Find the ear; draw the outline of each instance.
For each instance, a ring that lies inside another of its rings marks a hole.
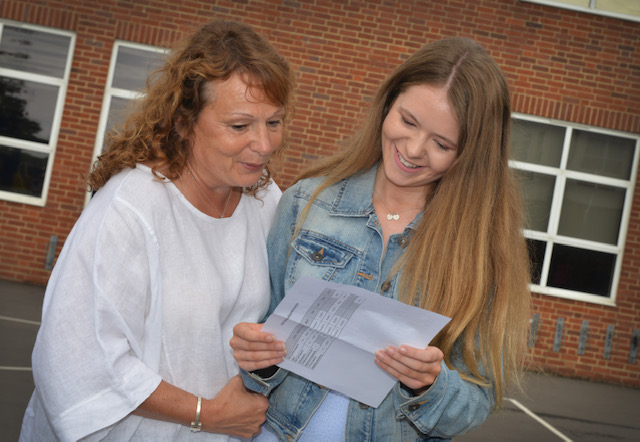
[[[191,133],[184,126],[181,121],[176,120],[174,123],[174,127],[176,131],[180,136],[181,138],[186,140],[190,140],[191,136]]]

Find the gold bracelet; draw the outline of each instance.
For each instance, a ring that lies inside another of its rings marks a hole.
[[[195,419],[191,424],[190,430],[193,432],[200,432],[202,428],[202,424],[200,421],[201,406],[202,402],[202,398],[203,397],[199,396],[197,398],[197,402]]]

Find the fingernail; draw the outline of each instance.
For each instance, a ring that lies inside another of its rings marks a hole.
[[[401,347],[400,346],[399,351],[401,354],[405,354],[407,353],[407,349],[405,347]]]
[[[394,349],[391,347],[387,347],[385,350],[387,354],[392,355],[394,354]]]

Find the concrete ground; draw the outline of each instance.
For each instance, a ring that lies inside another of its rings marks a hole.
[[[640,441],[640,390],[539,374],[529,373],[525,379],[525,393],[506,399],[504,408],[500,413],[489,418],[481,427],[466,435],[454,440],[464,442],[537,441]],[[9,442],[18,440],[22,417],[33,388],[30,357],[39,324],[44,288],[0,280],[0,440]]]

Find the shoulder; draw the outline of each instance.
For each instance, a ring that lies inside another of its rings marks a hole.
[[[279,186],[274,182],[276,181],[271,180],[267,187],[258,191],[255,199],[262,201],[264,201],[265,205],[270,205],[272,204],[277,205],[277,203],[282,196],[282,192]]]
[[[105,222],[110,222],[114,219],[123,219],[137,220],[147,225],[153,224],[153,220],[161,218],[176,197],[178,192],[174,185],[166,180],[160,181],[147,166],[139,166],[131,169],[126,169],[111,177],[105,185],[96,192],[83,214],[93,222],[101,225]]]
[[[282,192],[278,185],[272,180],[267,186],[257,191],[256,195],[243,195],[246,204],[254,210],[270,212],[274,211],[278,204],[282,196]]]
[[[316,177],[304,179],[297,182],[285,191],[285,194],[290,198],[297,198],[309,201],[318,188],[326,181],[326,177]],[[340,189],[343,185],[344,179],[338,182],[333,184],[322,190],[322,192],[316,197],[324,202],[335,199]]]
[[[268,231],[273,221],[277,208],[282,196],[282,192],[276,183],[272,180],[268,186],[258,191],[255,196],[243,195],[243,204],[245,208],[242,213],[250,219],[260,224]]]

